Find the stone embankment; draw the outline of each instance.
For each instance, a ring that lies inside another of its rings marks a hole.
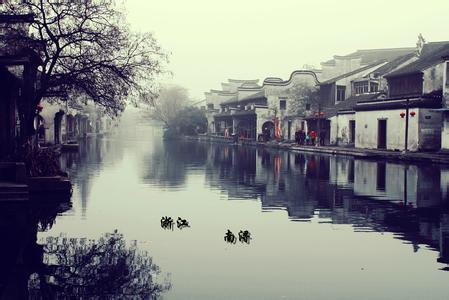
[[[325,154],[351,156],[364,159],[380,159],[392,161],[397,161],[426,163],[449,164],[449,153],[445,152],[406,152],[372,149],[364,149],[349,147],[327,146],[300,146],[294,143],[273,141],[267,142],[259,142],[252,140],[240,140],[236,144],[232,138],[226,138],[222,136],[198,135],[200,136],[188,137],[185,139],[201,141],[237,145],[235,146],[244,145],[258,147],[272,148],[285,150],[295,152],[320,153]]]

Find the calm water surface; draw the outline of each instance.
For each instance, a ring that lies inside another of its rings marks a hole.
[[[449,299],[449,271],[449,218],[448,203],[449,169],[436,166],[422,166],[358,160],[346,157],[288,153],[270,150],[191,142],[162,142],[158,128],[137,125],[115,136],[88,140],[77,153],[65,154],[62,158],[62,165],[70,175],[74,186],[71,206],[59,207],[47,223],[37,220],[37,227],[25,229],[18,234],[34,237],[37,231],[38,246],[50,243],[56,238],[96,240],[115,230],[131,245],[139,251],[147,251],[161,272],[153,277],[154,282],[172,283],[161,293],[165,299]],[[227,228],[234,232],[247,229],[252,235],[251,243],[228,244],[223,240]],[[160,220],[162,216],[187,218],[191,228],[168,230],[161,229]],[[3,256],[16,257],[18,246],[4,251]],[[2,276],[14,279],[13,271]],[[2,228],[3,235],[14,241]]]

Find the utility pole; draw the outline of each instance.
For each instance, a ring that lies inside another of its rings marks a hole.
[[[317,126],[316,137],[316,141],[319,141],[318,143],[318,147],[321,143],[321,139],[320,141],[321,136],[321,100],[320,98],[318,101],[318,107]],[[315,143],[314,147],[316,145]]]
[[[409,98],[407,98],[406,101],[406,110],[405,119],[406,117],[405,124],[405,152],[409,151],[408,150],[408,136],[409,118]]]
[[[406,164],[404,167],[404,198],[404,207],[406,207],[407,206],[408,196],[407,178],[408,174],[408,167]]]

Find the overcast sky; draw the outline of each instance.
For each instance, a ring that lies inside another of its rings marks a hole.
[[[420,32],[427,41],[449,40],[449,0],[412,1],[408,0],[381,0],[373,1],[351,0],[270,0],[229,0],[225,1],[205,0],[126,0],[129,21],[135,29],[152,32],[166,51],[171,52],[169,70],[174,73],[173,82],[186,87],[194,98],[203,99],[205,90],[220,88],[220,83],[228,78],[241,79],[263,79],[269,76],[287,78],[293,70],[302,68],[303,64],[310,64],[320,67],[319,63],[332,58],[334,54],[343,55],[361,49],[400,47],[414,47]]]

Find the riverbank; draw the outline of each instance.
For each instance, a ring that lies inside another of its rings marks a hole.
[[[412,162],[426,163],[449,164],[449,153],[443,152],[404,152],[387,150],[369,149],[364,149],[349,147],[327,146],[300,146],[295,143],[287,142],[279,142],[275,141],[265,142],[260,142],[252,140],[239,140],[238,145],[243,145],[259,147],[272,148],[295,152],[319,153],[335,155],[343,155],[366,159],[380,159],[397,161]],[[209,142],[231,144],[235,144],[232,138],[226,138],[221,136],[200,135],[185,137],[189,140],[195,140],[205,142]]]

